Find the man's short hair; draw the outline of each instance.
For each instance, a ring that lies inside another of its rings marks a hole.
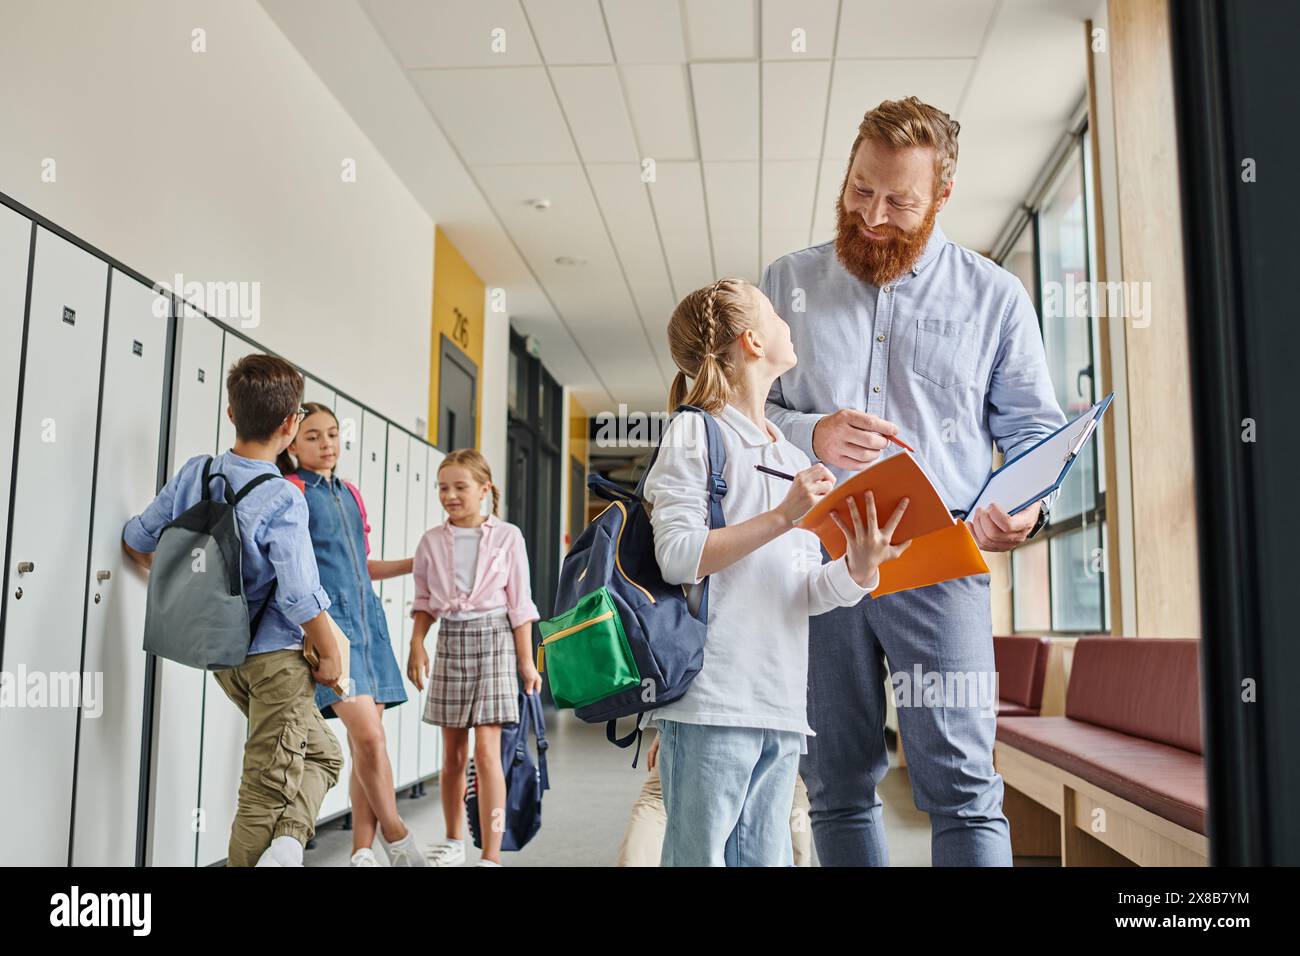
[[[958,136],[961,126],[950,115],[911,96],[901,100],[886,100],[865,114],[861,122],[849,158],[850,169],[859,146],[865,138],[890,148],[929,147],[936,151],[936,169],[935,192],[936,197],[954,177],[958,153]]]
[[[246,356],[230,367],[226,382],[228,399],[233,415],[237,435],[241,440],[265,442],[270,439],[288,416],[300,409],[304,388],[304,379],[295,367],[283,359],[270,355],[258,353]]]

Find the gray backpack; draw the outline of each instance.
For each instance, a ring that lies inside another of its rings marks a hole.
[[[234,495],[224,474],[210,472],[212,459],[210,455],[202,467],[202,499],[162,530],[150,569],[147,597],[144,650],[171,661],[206,670],[224,670],[244,663],[262,618],[275,593],[275,581],[261,608],[250,623],[242,576],[242,544],[235,507],[259,484],[280,477],[269,473],[256,476]],[[223,479],[224,501],[210,497],[209,481],[218,477]]]

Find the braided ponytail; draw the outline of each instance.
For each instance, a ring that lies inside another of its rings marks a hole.
[[[716,414],[730,399],[739,370],[738,358],[730,347],[752,323],[752,300],[748,294],[749,284],[742,279],[728,277],[690,293],[677,306],[669,322],[668,335],[672,356],[679,369],[669,392],[669,412],[685,402]]]

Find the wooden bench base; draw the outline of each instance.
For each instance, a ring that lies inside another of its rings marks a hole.
[[[1005,783],[1004,811],[1010,824],[1014,856],[1059,858],[1063,866],[1207,866],[1209,840],[1203,835],[1178,825],[1051,764],[1001,742],[995,743],[994,762]]]

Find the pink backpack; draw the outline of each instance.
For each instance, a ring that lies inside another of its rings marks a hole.
[[[349,490],[357,505],[362,518],[367,558],[370,553],[369,534],[371,530],[363,501],[358,489],[353,485],[345,480],[340,479]],[[296,473],[290,473],[283,476],[300,491],[305,495],[305,481]]]

